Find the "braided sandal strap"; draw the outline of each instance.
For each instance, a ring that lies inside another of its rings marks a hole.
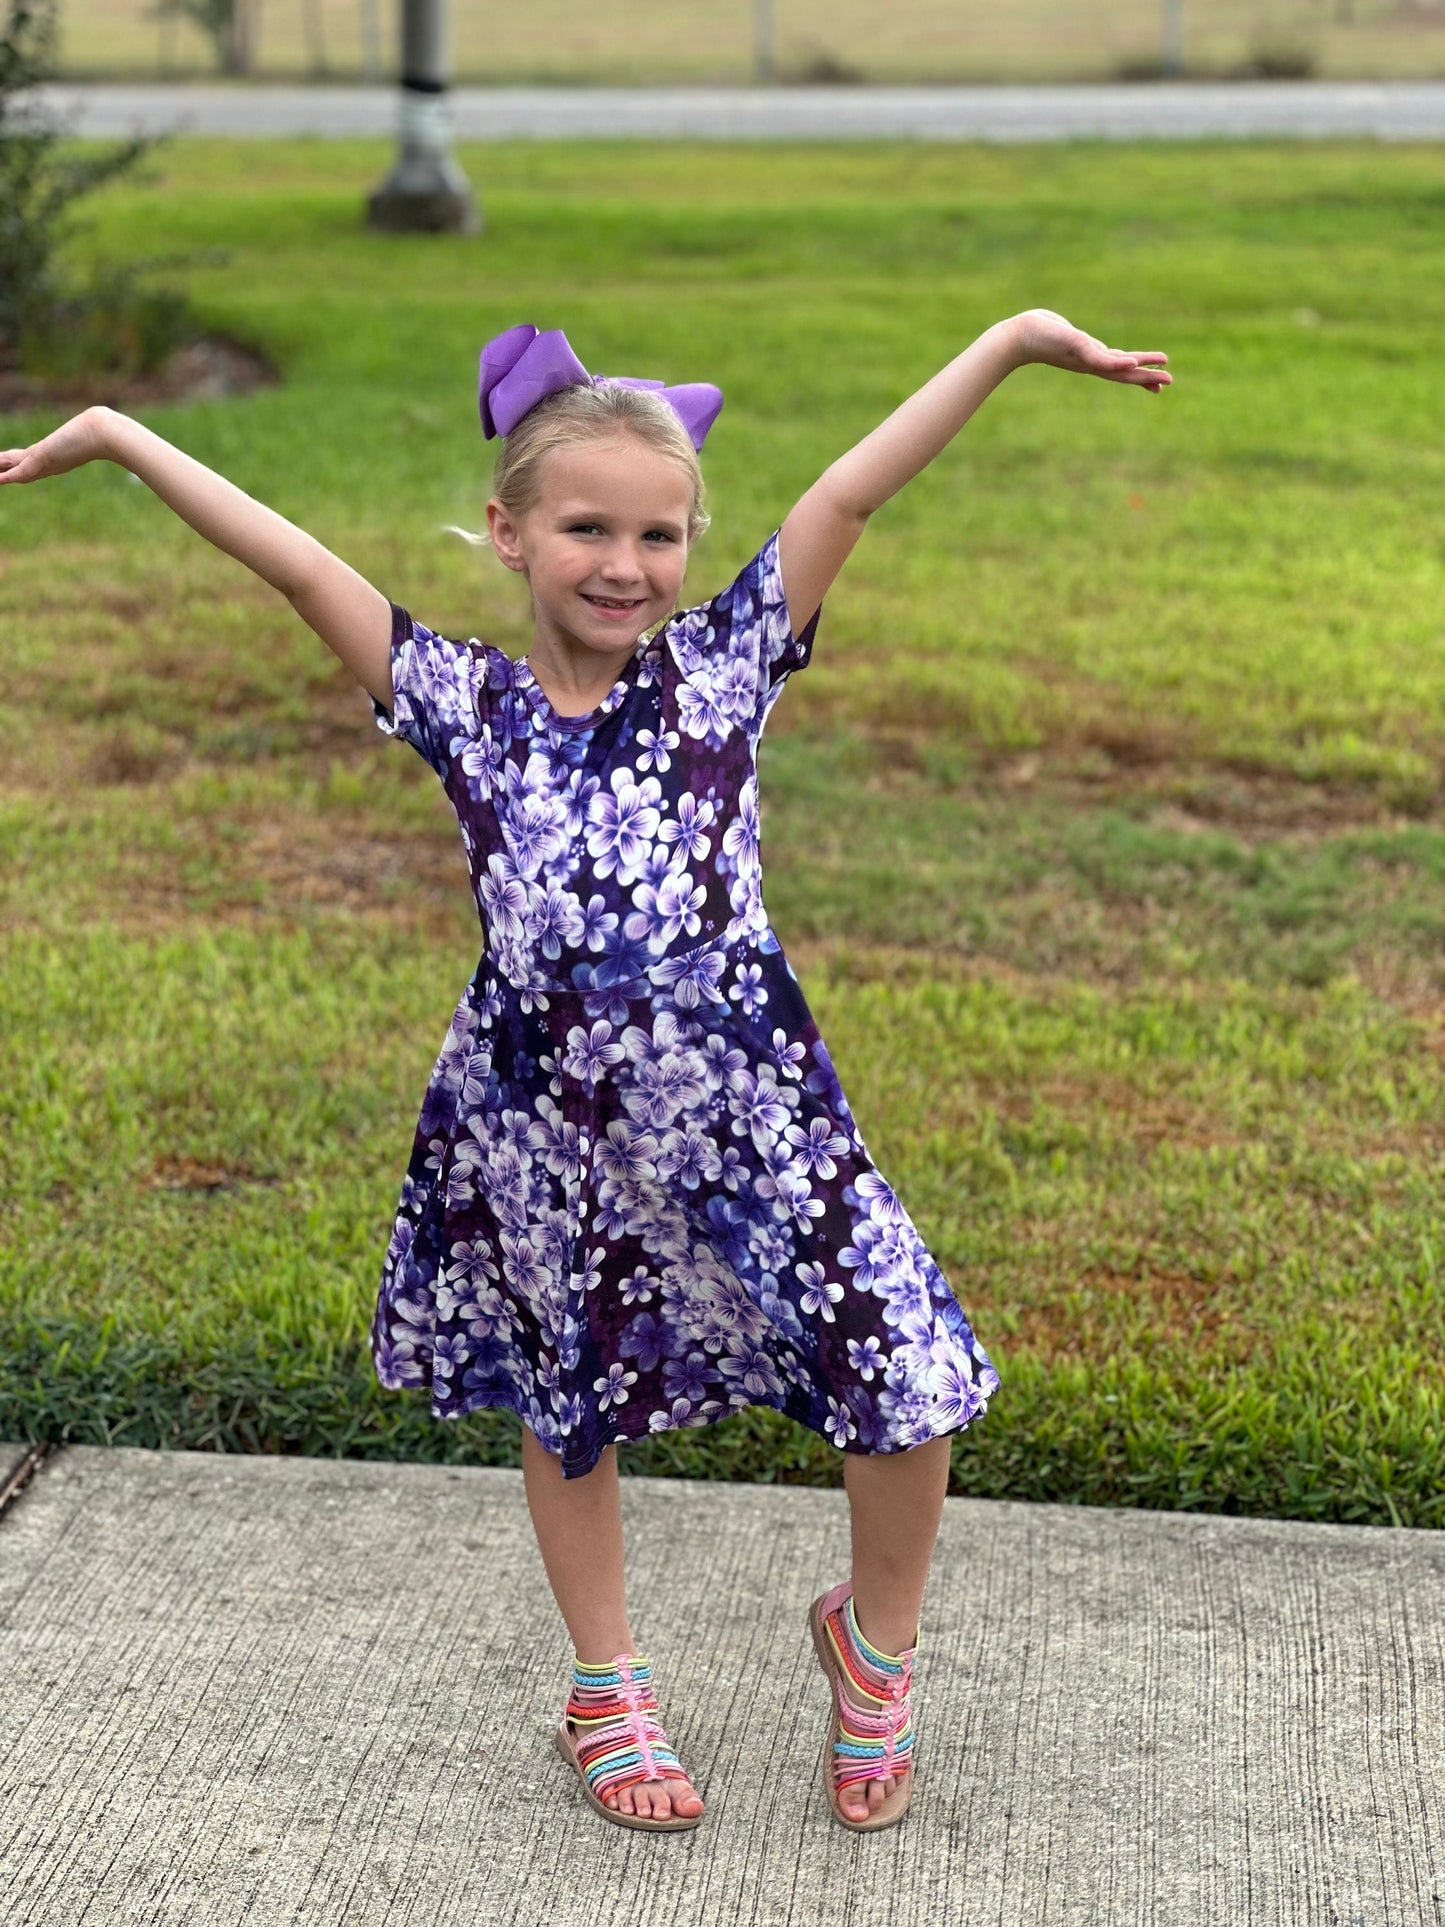
[[[564,1717],[577,1728],[576,1754],[587,1783],[596,1798],[605,1802],[608,1795],[640,1783],[687,1777],[659,1721],[650,1661],[640,1655],[618,1654],[609,1666],[589,1666],[574,1661],[572,1685]]]
[[[857,1624],[851,1593],[823,1622],[840,1671],[867,1704],[859,1706],[843,1689],[841,1681],[835,1683],[839,1728],[833,1751],[833,1781],[839,1792],[851,1785],[901,1773],[912,1764],[914,1736],[910,1696],[916,1645],[897,1655],[886,1655],[866,1641]]]

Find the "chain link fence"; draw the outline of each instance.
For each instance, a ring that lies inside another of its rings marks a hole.
[[[1071,81],[1146,78],[1174,71],[1197,77],[1433,78],[1445,76],[1445,0],[989,0],[732,0],[649,0],[645,7],[614,0],[532,0],[522,9],[482,0],[452,0],[450,33],[456,81],[501,84],[733,84],[761,80],[826,84]],[[63,72],[74,78],[192,78],[227,70],[263,78],[385,80],[396,73],[399,0],[62,0]]]

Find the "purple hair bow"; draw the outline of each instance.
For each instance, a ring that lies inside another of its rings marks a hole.
[[[654,379],[592,376],[583,367],[560,330],[539,331],[533,324],[518,324],[487,343],[480,354],[479,403],[484,438],[505,437],[534,406],[550,395],[570,386],[615,381],[618,385],[660,393],[681,420],[695,449],[700,449],[724,402],[720,388],[707,382],[668,386]]]

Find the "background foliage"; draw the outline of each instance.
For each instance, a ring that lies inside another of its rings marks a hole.
[[[1433,0],[1179,0],[1174,9],[1158,0],[893,0],[885,7],[872,0],[653,0],[644,8],[612,0],[532,0],[527,8],[453,6],[450,31],[458,79],[485,84],[543,82],[574,84],[733,83],[759,78],[828,84],[1069,81],[1153,77],[1176,51],[1187,74],[1204,77],[1435,77],[1445,68],[1445,11]],[[376,78],[396,72],[400,0],[62,0],[66,71],[98,77],[207,74],[240,67],[263,77]],[[1177,50],[1167,22],[1172,11],[1182,23]]]

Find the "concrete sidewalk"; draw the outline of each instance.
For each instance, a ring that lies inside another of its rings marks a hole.
[[[1079,140],[1320,139],[1437,140],[1445,137],[1445,81],[1410,82],[1160,83],[1017,87],[455,88],[447,98],[454,132],[464,140],[695,139],[718,141],[925,140],[1007,143]],[[397,127],[398,90],[390,86],[58,84],[37,91],[78,133],[98,137],[189,132],[233,137],[314,135],[321,138],[392,137]]]
[[[1165,1927],[1420,1927],[1445,1915],[1445,1535],[950,1500],[924,1622],[919,1794],[904,1826],[870,1839],[831,1825],[816,1780],[827,1698],[804,1633],[807,1602],[845,1568],[846,1516],[841,1493],[630,1480],[626,1494],[638,1631],[655,1655],[668,1725],[710,1801],[697,1832],[657,1837],[607,1827],[590,1812],[551,1747],[568,1659],[528,1527],[519,1473],[73,1448],[51,1458],[0,1520],[0,1913],[6,1927],[342,1927],[582,1923],[592,1927],[851,1927],[870,1919],[906,1927],[1103,1927],[1140,1922]]]

